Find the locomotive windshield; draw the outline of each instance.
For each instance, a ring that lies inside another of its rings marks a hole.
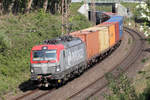
[[[33,60],[36,61],[44,61],[47,60],[45,61],[52,60],[56,60],[56,50],[40,50],[36,51],[33,51]]]

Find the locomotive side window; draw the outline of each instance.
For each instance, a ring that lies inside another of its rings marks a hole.
[[[65,57],[65,51],[63,51],[63,57]]]

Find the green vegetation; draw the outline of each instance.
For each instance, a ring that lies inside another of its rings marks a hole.
[[[3,16],[0,16],[0,93],[1,97],[4,93],[6,93],[10,91],[16,91],[16,89],[21,83],[30,78],[30,72],[29,68],[30,64],[30,51],[32,47],[32,46],[36,45],[40,43],[44,40],[46,39],[50,39],[59,36],[61,33],[61,17],[59,14],[55,15],[52,15],[48,13],[46,13],[42,10],[39,10],[39,11],[27,14],[15,16],[11,14]],[[71,15],[73,27],[72,30],[73,31],[85,28],[90,26],[91,25],[85,17],[77,12],[77,10],[81,4],[79,3],[75,3],[77,4],[72,4],[71,8],[71,12],[72,16]]]
[[[24,13],[30,13],[28,12],[33,11],[43,8],[44,12],[48,11],[46,12],[56,13],[61,11],[61,8],[62,0],[0,0],[0,14],[13,13],[13,14]],[[71,0],[64,0],[67,1],[67,4],[71,3]]]
[[[108,12],[112,12],[112,5],[99,5],[101,6],[96,6],[96,11]],[[91,9],[92,9],[91,5],[90,8]]]
[[[139,3],[129,3],[121,2],[121,3],[124,7],[129,8],[131,12],[134,12],[136,7],[138,4]]]
[[[134,28],[139,26],[135,21],[135,16],[136,18],[135,13],[136,13],[135,9],[138,4],[139,3],[127,3],[121,2],[121,3],[124,7],[129,8],[130,11],[134,14],[133,17],[129,18],[125,18],[124,24],[130,27],[131,28],[133,28],[136,29]],[[131,23],[131,25],[128,24]]]
[[[144,63],[150,59],[148,58],[144,58],[140,61],[143,63]]]
[[[144,3],[139,4],[141,3],[120,3],[127,8],[129,8],[132,13],[133,13],[133,17],[129,18],[126,18],[125,21],[125,25],[127,25],[131,28],[135,28],[133,29],[138,28],[136,29],[144,33],[145,36],[149,36],[150,32],[150,27],[149,29],[150,25],[149,26],[150,21],[149,23],[150,17],[149,12],[150,8],[149,0],[146,0],[146,1],[145,5]],[[130,26],[129,24],[130,22]],[[149,42],[149,39],[148,40]]]
[[[71,8],[70,11],[71,12],[69,20],[72,25],[73,23],[72,27],[72,31],[83,29],[88,27],[92,25],[92,23],[89,23],[89,22],[83,15],[79,14],[77,14],[77,9],[84,3],[72,3],[71,7],[69,8]]]
[[[108,12],[112,12],[112,6],[110,5],[105,6],[107,5],[102,5],[100,6],[96,6],[96,10],[101,11]]]
[[[104,97],[108,100],[140,100],[142,99],[138,99],[138,97],[133,86],[131,85],[131,81],[128,79],[126,75],[122,74],[118,75],[120,77],[116,78],[113,74],[107,74],[106,77],[109,83],[109,89],[113,92],[110,94],[104,94]]]
[[[131,44],[132,42],[131,38],[128,39],[128,44]]]
[[[150,85],[149,87],[150,83],[148,81],[147,86],[147,87],[143,92],[139,93],[137,93],[135,87],[134,89],[134,84],[132,84],[131,80],[129,80],[127,76],[123,74],[117,75],[120,77],[116,78],[113,74],[107,74],[106,77],[107,81],[108,79],[109,84],[108,86],[111,91],[110,93],[106,94],[104,94],[105,99],[108,100],[149,100],[150,92]],[[145,71],[142,71],[139,73],[144,75],[142,75],[143,77],[144,78],[148,78],[144,76],[146,74]],[[138,86],[139,88],[142,86]],[[149,77],[148,79],[150,79]]]

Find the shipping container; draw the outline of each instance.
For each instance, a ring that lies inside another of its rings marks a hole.
[[[115,24],[115,42],[118,42],[119,40],[119,23],[117,22],[105,22],[101,24]]]
[[[109,33],[108,31],[109,35],[109,47],[112,47],[115,43],[115,24],[113,23],[103,23],[97,26],[105,27],[108,27]]]
[[[91,58],[100,54],[99,50],[100,48],[99,37],[98,39],[99,35],[98,31],[78,31],[76,32],[70,33],[71,36],[72,34],[72,36],[81,38],[85,43],[86,45],[87,55],[87,59],[91,59]]]
[[[99,37],[100,47],[99,51],[102,52],[103,52],[107,49],[109,48],[109,32],[108,27],[103,27],[97,26],[100,31],[99,32]]]
[[[86,31],[98,31],[99,35],[98,34],[100,46],[99,52],[103,52],[107,49],[109,48],[109,28],[107,27],[105,27],[97,25],[98,26],[91,27],[83,30]]]
[[[123,30],[123,16],[111,16],[111,18],[105,22],[119,22],[119,38],[123,37],[122,36]]]
[[[81,30],[84,31],[99,31],[101,29],[99,27],[95,26],[93,27],[88,28]]]

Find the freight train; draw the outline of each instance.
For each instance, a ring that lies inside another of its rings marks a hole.
[[[40,82],[43,85],[47,87],[47,86],[52,85],[59,86],[67,81],[72,77],[81,75],[83,72],[93,64],[96,63],[101,60],[108,55],[120,45],[123,34],[123,18],[122,16],[110,15],[110,19],[100,24],[93,27],[92,27],[78,31],[73,32],[68,35],[63,36],[50,40],[45,40],[42,45],[37,45],[32,48],[31,53],[30,61],[31,65],[30,66],[31,76],[31,80]]]

